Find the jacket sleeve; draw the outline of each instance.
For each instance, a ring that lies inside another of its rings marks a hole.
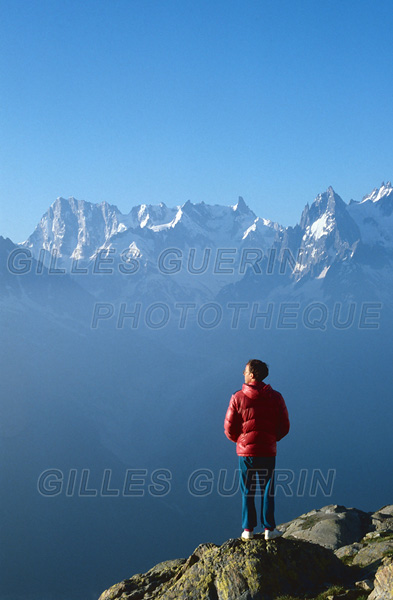
[[[236,442],[241,432],[242,421],[241,416],[238,411],[236,405],[236,400],[235,395],[232,395],[226,414],[224,422],[224,430],[225,434],[230,441]]]
[[[277,391],[278,397],[278,415],[276,436],[276,440],[279,441],[288,434],[290,427],[288,412],[285,402],[282,396]]]

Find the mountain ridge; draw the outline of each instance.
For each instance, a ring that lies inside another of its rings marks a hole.
[[[364,197],[362,201],[346,204],[331,186],[303,209],[299,223],[286,227],[257,215],[249,208],[241,196],[235,205],[224,205],[187,202],[171,208],[162,203],[156,205],[140,204],[131,208],[128,214],[123,214],[116,206],[105,201],[97,204],[71,198],[57,198],[42,217],[32,234],[17,247],[27,249],[33,258],[49,268],[55,254],[57,264],[79,285],[98,299],[121,299],[130,295],[173,303],[175,298],[188,299],[194,297],[206,302],[214,301],[229,294],[245,296],[239,289],[250,290],[252,296],[263,299],[271,297],[291,298],[300,293],[313,299],[371,300],[381,294],[385,300],[393,297],[393,188],[389,182]],[[101,260],[112,269],[112,277],[91,277],[90,273]],[[162,269],[162,255],[167,256],[172,269]],[[189,268],[190,255],[198,267]],[[80,275],[82,270],[89,271],[85,278]],[[261,274],[270,274],[262,282]]]

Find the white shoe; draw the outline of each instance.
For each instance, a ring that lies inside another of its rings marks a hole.
[[[271,540],[279,537],[283,535],[283,532],[276,529],[272,530],[265,529],[265,540]]]
[[[249,531],[244,530],[241,535],[241,538],[244,539],[252,539],[253,537],[253,533]]]

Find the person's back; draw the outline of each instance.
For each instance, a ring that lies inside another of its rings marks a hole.
[[[241,537],[248,539],[252,537],[252,532],[257,523],[254,498],[255,494],[256,474],[258,474],[262,497],[261,518],[262,524],[265,528],[265,539],[271,539],[282,534],[275,528],[274,507],[274,474],[276,451],[276,443],[288,433],[290,427],[287,409],[283,397],[269,385],[262,382],[269,372],[267,365],[261,361],[254,359],[248,362],[244,371],[245,382],[240,390],[233,394],[224,420],[224,430],[227,437],[236,444],[241,476],[240,480],[243,500],[243,509],[242,518],[244,530]]]
[[[228,438],[237,443],[237,455],[242,456],[276,456],[276,443],[289,432],[289,420],[285,403],[280,393],[276,391],[268,384],[257,381],[252,384],[243,384],[242,388],[233,395],[226,415],[224,429]]]

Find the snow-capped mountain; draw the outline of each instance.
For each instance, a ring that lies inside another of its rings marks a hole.
[[[95,204],[70,198],[66,200],[58,197],[41,219],[34,232],[23,245],[32,249],[34,255],[38,260],[41,249],[48,252],[56,251],[61,256],[78,259],[88,259],[98,247],[105,243],[107,238],[127,228],[117,207],[104,202]]]
[[[300,227],[303,233],[300,246],[302,258],[297,266],[295,276],[296,280],[304,279],[306,275],[313,278],[323,278],[334,261],[342,261],[351,256],[360,238],[360,231],[347,211],[347,207],[343,200],[334,191],[330,186],[327,191],[317,197],[311,206],[307,205],[303,211],[300,222]]]
[[[241,198],[233,207],[187,203],[177,206],[139,204],[123,215],[114,205],[59,199],[49,208],[30,237],[20,245],[0,237],[0,317],[2,325],[2,445],[6,472],[2,506],[9,517],[9,539],[23,539],[37,564],[28,563],[27,590],[35,577],[45,578],[49,567],[36,550],[41,537],[44,555],[53,554],[53,581],[63,599],[75,597],[65,585],[81,562],[74,545],[81,531],[100,570],[109,561],[95,553],[105,524],[109,548],[124,540],[126,562],[151,561],[151,544],[144,555],[139,544],[133,557],[125,528],[142,541],[148,532],[161,531],[165,545],[175,527],[185,527],[194,548],[200,543],[202,523],[210,537],[213,523],[192,517],[201,510],[201,497],[190,493],[191,474],[208,465],[214,478],[208,498],[218,538],[237,517],[232,495],[233,474],[219,481],[227,451],[221,427],[230,394],[241,384],[241,368],[251,356],[263,359],[271,366],[270,384],[284,394],[297,431],[281,449],[281,467],[295,475],[289,509],[316,493],[326,505],[326,489],[322,478],[319,491],[302,475],[335,473],[332,503],[341,495],[363,493],[364,510],[379,491],[364,485],[364,476],[355,464],[375,464],[381,504],[386,503],[386,465],[380,458],[391,453],[391,410],[386,391],[391,388],[390,348],[393,328],[392,189],[388,183],[359,202],[346,203],[330,188],[306,206],[297,225],[285,228],[254,213]],[[148,490],[162,468],[170,473],[171,495],[156,497]],[[47,494],[37,485],[43,474],[49,474]],[[65,556],[70,558],[59,581],[58,565]],[[18,576],[19,563],[10,552],[9,563]],[[99,597],[82,588],[78,579],[75,588],[87,597]],[[189,460],[179,460],[179,448],[188,453]],[[59,253],[59,260],[51,265],[51,251]],[[44,597],[38,584],[33,599]],[[97,497],[79,499],[97,489]],[[189,312],[176,309],[177,302],[189,308]],[[116,555],[110,568],[120,569]],[[375,431],[371,445],[363,443]],[[181,556],[173,545],[173,556]]]
[[[295,294],[319,296],[350,295],[353,289],[383,291],[392,289],[391,272],[393,252],[393,188],[388,182],[359,202],[352,201],[347,205],[331,187],[304,208],[298,225],[286,228],[256,215],[240,197],[235,205],[226,206],[187,202],[171,208],[162,203],[155,205],[141,204],[132,208],[128,214],[122,214],[116,206],[104,202],[97,204],[71,199],[58,198],[43,216],[32,235],[19,245],[30,250],[34,258],[49,268],[55,254],[57,267],[61,267],[81,286],[98,298],[149,297],[164,300],[212,300],[218,297],[243,296],[252,291],[252,297],[265,297],[279,289],[287,295]]]
[[[58,253],[58,264],[68,267],[72,258],[87,261],[95,257],[98,251],[112,249],[120,250],[132,249],[137,256],[142,256],[147,260],[155,259],[155,253],[159,247],[172,242],[182,249],[196,243],[200,246],[215,247],[222,245],[227,248],[240,244],[253,234],[253,240],[261,246],[267,247],[281,229],[279,225],[265,219],[258,218],[246,205],[242,197],[235,206],[207,205],[203,202],[196,204],[187,201],[184,205],[169,209],[165,204],[149,205],[142,204],[132,208],[128,215],[123,215],[117,207],[104,202],[97,204],[71,199],[58,198],[41,219],[34,232],[22,245],[31,249],[34,256],[38,259],[42,250],[49,252],[54,251]]]
[[[250,247],[265,251],[273,244],[283,230],[278,224],[259,218],[247,206],[241,197],[235,206],[208,205],[203,202],[196,204],[189,202],[171,209],[162,203],[157,206],[143,204],[132,208],[129,214],[124,215],[114,206],[104,203],[97,205],[71,198],[67,201],[59,197],[44,215],[31,236],[21,245],[31,251],[36,260],[41,260],[49,269],[55,258],[56,267],[63,268],[72,275],[74,271],[88,268],[87,277],[78,279],[79,283],[99,296],[106,292],[113,296],[127,296],[131,293],[145,296],[159,290],[165,299],[174,295],[184,299],[193,297],[208,298],[217,293],[222,286],[242,277],[243,273],[239,272],[241,249]],[[114,272],[109,285],[109,278],[90,277],[93,266],[102,261],[110,262]],[[132,272],[133,277],[115,277],[127,269]],[[160,261],[160,257],[168,255],[167,265]],[[217,252],[223,267],[217,265]]]
[[[348,213],[357,225],[360,231],[360,236],[363,243],[368,246],[379,246],[384,248],[388,251],[393,249],[393,187],[389,181],[385,186],[384,182],[379,189],[374,189],[372,193],[364,198],[361,202],[352,201],[347,208]]]

